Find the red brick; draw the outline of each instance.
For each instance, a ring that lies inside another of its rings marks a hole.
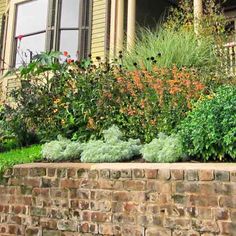
[[[219,206],[225,208],[236,208],[236,196],[220,196],[219,199]]]
[[[49,188],[34,188],[32,192],[32,196],[38,197],[49,198]]]
[[[214,212],[214,213],[216,220],[225,220],[225,221],[229,220],[230,214],[229,215],[229,210],[227,209],[221,208],[217,208],[219,209],[215,209]],[[234,223],[234,219],[231,218],[231,219]]]
[[[92,222],[111,222],[112,215],[111,214],[111,213],[94,212],[93,212],[91,214],[91,218]]]
[[[29,176],[34,177],[39,177],[47,175],[46,174],[46,169],[44,168],[30,168],[29,171]]]
[[[184,178],[184,171],[182,170],[171,170],[171,178],[174,180],[183,180]]]
[[[70,178],[77,178],[77,170],[75,169],[68,169],[67,172],[67,177]]]
[[[100,189],[111,190],[123,190],[123,182],[119,180],[108,180],[102,179],[102,180],[100,179],[99,183]]]
[[[67,198],[69,194],[69,193],[68,189],[54,188],[50,188],[50,197],[55,198]]]
[[[228,221],[220,221],[219,220],[218,225],[219,223],[220,233],[224,234],[228,234],[227,235],[231,233],[235,233],[236,232],[232,232],[232,222]]]
[[[79,232],[86,233],[90,232],[89,231],[89,223],[86,222],[79,225]]]
[[[60,183],[60,187],[63,188],[76,188],[74,189],[80,188],[81,184],[81,180],[75,179],[77,180],[71,179],[62,179]]]
[[[100,170],[99,176],[101,177],[99,178],[108,179],[110,178],[110,170],[109,170],[103,169],[105,170]]]
[[[146,230],[146,234],[144,235],[149,236],[169,236],[173,235],[171,234],[171,230],[167,229],[164,229],[160,227],[154,227],[150,228],[150,227]]]
[[[148,169],[150,170],[145,170],[145,175],[147,179],[156,179],[157,178],[158,170],[152,169]]]
[[[141,169],[136,169],[132,170],[132,176],[135,178],[144,178],[145,176],[145,171]]]
[[[214,180],[214,171],[212,170],[199,170],[198,174],[199,176],[199,180],[202,181],[210,181]]]
[[[54,168],[48,168],[47,171],[47,176],[50,177],[54,177],[56,173],[56,169]]]
[[[103,235],[114,235],[113,232],[113,226],[110,224],[100,224],[99,227],[99,233]]]
[[[125,190],[138,191],[144,191],[146,186],[146,182],[144,181],[129,180],[125,180],[127,181],[124,181],[124,188]]]
[[[137,212],[139,204],[137,203],[131,202],[127,202],[123,204],[123,208],[124,212],[129,213],[133,212]]]
[[[34,187],[40,187],[41,186],[41,182],[40,178],[24,178],[23,183],[24,185]],[[22,185],[22,182],[21,183]]]

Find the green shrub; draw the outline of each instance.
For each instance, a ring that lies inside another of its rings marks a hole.
[[[5,112],[4,107],[0,105],[0,152],[3,152],[20,147],[19,141],[15,135],[12,132],[9,127],[9,121],[8,123],[5,117]]]
[[[179,128],[180,129],[179,134],[182,136],[185,152],[189,155],[202,161],[206,161],[210,159],[219,160],[231,160],[226,157],[236,158],[236,87],[230,86],[223,86],[216,91],[216,93],[205,97],[197,103],[195,107],[183,121]]]
[[[21,86],[11,92],[11,106],[5,106],[7,119],[11,121],[9,124],[11,129],[19,138],[24,145],[26,145],[22,142],[32,139],[32,142],[36,142],[37,138],[35,134],[42,140],[44,141],[56,138],[58,134],[62,131],[62,117],[60,117],[59,111],[65,111],[63,115],[66,115],[66,104],[60,104],[60,108],[58,105],[58,101],[60,101],[62,97],[69,96],[72,86],[68,81],[73,82],[69,72],[70,68],[70,64],[66,63],[59,63],[61,53],[57,52],[51,52],[47,53],[43,53],[34,58],[32,62],[25,66],[20,67],[17,75],[21,81]]]
[[[4,152],[14,149],[19,148],[20,145],[19,144],[17,139],[13,136],[7,136],[9,137],[4,137],[0,138],[0,153],[3,152]]]
[[[141,145],[139,140],[130,139],[127,141],[122,140],[123,135],[122,134],[118,127],[114,126],[103,132],[104,134],[104,141],[100,140],[91,140],[87,143],[83,144],[83,151],[81,155],[81,161],[84,162],[116,162],[127,161],[140,154]]]
[[[160,133],[158,137],[158,139],[153,139],[149,144],[145,144],[142,149],[141,152],[143,156],[144,159],[150,162],[158,162],[167,163],[179,161],[183,156],[183,148],[181,140],[178,136],[173,134],[170,136],[168,136],[162,133]]]
[[[58,137],[58,140],[52,141],[43,145],[42,148],[42,157],[50,161],[56,161],[67,160],[79,159],[82,151],[82,147],[80,143],[79,142],[71,141],[67,139],[60,137]]]

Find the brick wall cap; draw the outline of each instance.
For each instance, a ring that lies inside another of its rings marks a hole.
[[[98,163],[100,164],[92,163],[30,163],[32,164],[27,164],[17,165],[13,167],[16,168],[56,168],[79,169],[85,169],[100,170],[104,169],[115,170],[140,169],[160,169],[181,170],[208,170],[231,171],[236,171],[236,163],[170,163],[160,163],[162,164],[156,163]]]

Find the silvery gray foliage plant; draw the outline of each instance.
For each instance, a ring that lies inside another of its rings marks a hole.
[[[91,140],[87,143],[83,144],[83,151],[81,154],[81,161],[84,162],[117,162],[129,160],[135,156],[140,155],[141,144],[139,139],[130,139],[127,141],[123,140],[123,134],[117,126],[113,125],[112,127],[107,130],[103,131],[104,140]]]
[[[58,136],[58,140],[52,141],[43,145],[42,150],[42,154],[43,158],[44,158],[51,161],[62,160],[68,160],[75,159],[79,159],[80,155],[82,151],[82,147],[81,143],[69,140],[60,136]]]
[[[170,136],[168,136],[162,133],[160,133],[157,139],[153,139],[149,144],[145,144],[142,149],[141,153],[146,161],[152,162],[156,162],[165,163],[175,162],[179,160],[183,157],[183,151],[182,142],[179,136],[173,134]]]

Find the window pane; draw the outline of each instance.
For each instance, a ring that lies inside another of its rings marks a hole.
[[[61,28],[79,27],[79,10],[80,0],[62,0],[62,4],[61,21]]]
[[[47,21],[48,5],[48,0],[34,0],[25,3],[19,4],[17,8],[16,32],[16,36],[21,35],[23,35],[39,31],[45,30],[46,28]]]
[[[62,52],[66,51],[70,54],[72,59],[77,59],[78,41],[78,30],[62,30],[60,36],[60,51]]]
[[[30,57],[31,51],[33,56],[43,51],[45,51],[45,40],[46,34],[44,33],[40,34],[34,35],[33,36],[23,37],[21,41],[18,40],[17,50],[16,55],[16,67],[18,67],[24,63],[29,63],[30,61]]]

